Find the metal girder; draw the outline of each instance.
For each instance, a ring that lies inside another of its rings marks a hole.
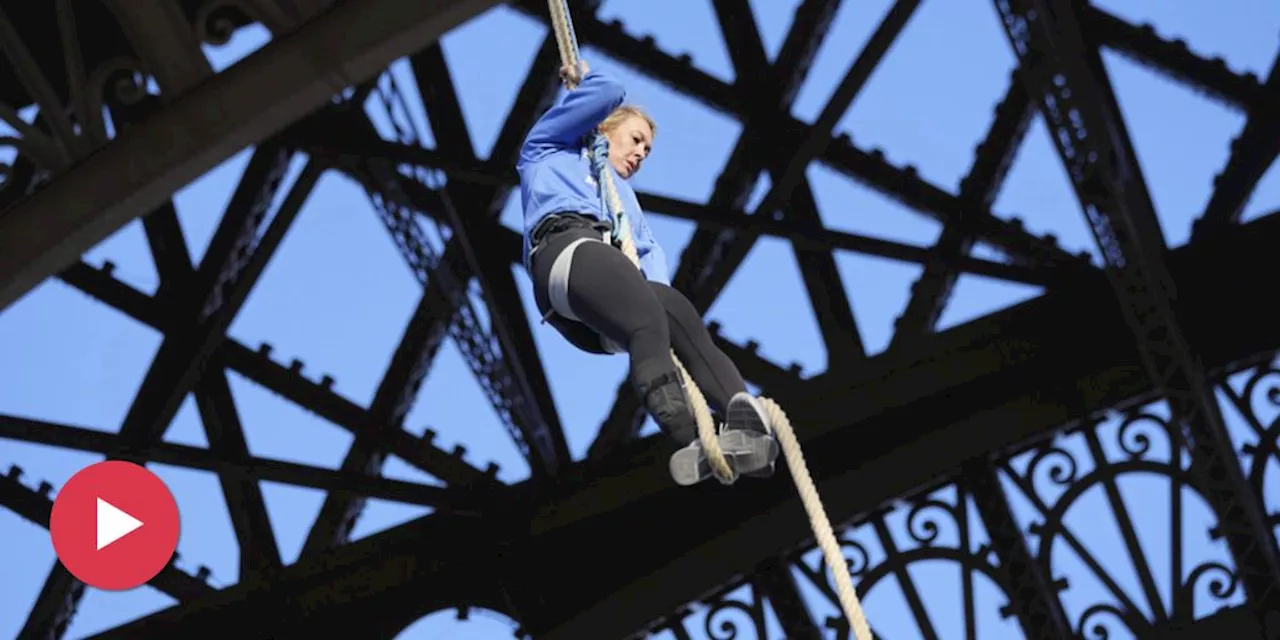
[[[213,450],[232,459],[247,459],[249,455],[229,388],[207,372],[205,367],[305,200],[320,173],[315,167],[307,170],[267,229],[263,226],[293,154],[277,144],[270,142],[255,149],[198,269],[166,274],[167,280],[183,277],[163,297],[173,319],[119,431],[121,439],[131,446],[143,447],[161,440],[187,395],[193,393]],[[278,568],[282,564],[258,484],[219,476],[241,549],[241,570],[245,575]]]
[[[127,0],[106,0],[105,3],[118,20],[120,27],[135,50],[144,67],[154,78],[160,90],[161,98],[167,101],[175,99],[215,74],[190,21],[179,3],[138,3]]]
[[[495,243],[511,249],[509,262],[519,264],[519,237],[496,222],[510,194],[514,181],[489,183],[482,190],[463,184],[466,207],[484,209],[484,215],[460,216],[451,193],[430,189],[420,180],[409,179],[398,173],[384,171],[379,182],[370,176],[352,175],[374,191],[383,191],[380,197],[392,199],[397,206],[431,216],[454,230],[439,261],[458,287],[464,287],[478,274],[482,276],[481,289],[491,306],[490,320],[496,320],[499,345],[515,365],[517,388],[497,387],[524,396],[508,400],[534,411],[502,418],[513,418],[522,428],[521,434],[512,434],[518,445],[527,440],[545,442],[541,457],[530,461],[535,475],[546,475],[545,469],[555,469],[546,459],[568,460],[569,456],[555,409],[535,351],[530,351],[532,336],[526,325],[503,325],[511,319],[524,318],[523,309],[511,309],[508,302],[519,297],[502,251],[477,252],[469,245],[469,235],[514,236],[514,241]],[[559,84],[555,71],[558,67],[558,51],[553,36],[548,36],[537,54],[528,75],[503,126],[489,161],[512,166],[528,129],[555,97]],[[442,58],[434,61],[428,57],[432,48],[410,60],[431,119],[440,120],[440,110],[457,110],[456,98],[450,86],[443,96],[437,97],[430,73],[424,73],[423,63],[433,63],[436,74],[448,72]],[[456,300],[448,300],[435,319],[435,329],[465,330],[466,310]],[[338,128],[345,133],[357,132],[370,140],[383,141],[366,122]],[[400,134],[402,148],[420,150],[417,133],[411,129]],[[595,10],[598,2],[592,0],[574,6],[574,15]],[[437,131],[449,131],[454,125],[466,125],[459,112],[447,126],[432,126]],[[355,158],[357,164],[372,157],[394,162],[396,158],[366,153]],[[350,172],[353,163],[345,161],[344,168]],[[496,385],[482,378],[487,389]],[[492,357],[481,361],[501,363]],[[400,126],[416,127],[411,121]],[[542,418],[551,417],[549,424]]]
[[[435,356],[446,337],[446,325],[436,322],[437,317],[448,317],[456,313],[466,295],[448,275],[452,267],[452,259],[432,255],[412,212],[406,211],[404,203],[375,193],[379,190],[388,191],[386,181],[402,178],[386,160],[369,157],[346,169],[365,187],[373,207],[386,226],[424,290],[375,394],[368,413],[369,430],[358,430],[341,466],[351,472],[376,477],[380,475],[388,453],[385,443],[389,434],[404,433],[404,420],[412,409]],[[334,492],[327,496],[308,534],[302,553],[309,557],[329,547],[346,543],[367,503],[364,496],[348,492]],[[369,135],[376,135],[376,129],[364,108],[370,95],[385,91],[380,81],[395,82],[385,74],[336,110],[350,121],[348,126]],[[487,343],[487,336],[464,336],[466,343]],[[458,328],[463,331],[480,329],[472,322]],[[482,369],[474,372],[481,376],[491,372]]]
[[[1280,154],[1280,52],[1278,52],[1262,94],[1257,101],[1247,107],[1248,119],[1243,129],[1231,146],[1231,153],[1223,170],[1215,179],[1215,187],[1202,215],[1193,225],[1193,238],[1223,226],[1238,223],[1251,194]]]
[[[866,353],[841,274],[831,251],[793,244],[792,250],[826,349],[828,362],[851,366],[866,359]],[[739,89],[750,95],[766,96],[791,87],[778,87],[768,72],[771,68],[750,4],[744,0],[715,0],[713,4],[735,72]],[[784,221],[796,227],[820,233],[825,230],[807,177],[802,175],[795,186],[795,196],[776,212],[770,210],[742,222],[748,223],[760,219]],[[771,123],[779,114],[767,103],[761,103],[761,108],[747,119],[748,135],[759,137],[766,148],[787,149],[789,141],[773,136]],[[788,159],[785,153],[767,157],[763,166],[775,181],[787,171]],[[645,199],[641,204],[651,211],[653,203]],[[725,236],[727,230],[721,228],[720,233]]]
[[[302,363],[297,361],[284,365],[271,360],[269,345],[264,344],[257,351],[235,341],[228,339],[223,342],[216,356],[230,370],[354,435],[376,428],[367,409],[331,390],[332,379],[327,376],[317,382],[301,376]],[[468,464],[458,452],[447,452],[432,444],[432,432],[420,438],[402,429],[385,430],[381,445],[410,465],[451,485],[460,486],[480,483],[490,488],[500,489],[504,486],[493,478],[496,468],[482,471]],[[59,275],[63,281],[85,294],[154,329],[166,331],[169,324],[162,302],[112,277],[110,270],[96,269],[84,263],[78,263]]]
[[[439,251],[419,223],[419,215],[425,212],[427,203],[439,204],[438,215],[455,223],[458,217],[448,193],[428,188],[424,184],[429,178],[419,171],[411,179],[402,175],[395,166],[381,158],[366,158],[352,168],[375,209],[415,276],[426,289],[425,296],[442,298],[448,302],[437,315],[442,319],[453,318],[447,325],[450,334],[498,417],[536,476],[553,476],[558,463],[555,422],[546,420],[517,361],[514,368],[502,355],[505,320],[491,318],[489,324],[498,329],[498,338],[487,328],[471,297],[466,278],[460,278],[456,272],[459,266],[476,264],[474,251],[466,235],[452,234],[443,252]],[[394,77],[385,73],[374,94],[395,126],[395,134],[401,144],[415,146],[421,143],[415,124],[398,121],[410,111]],[[405,188],[421,187],[418,198],[410,197]],[[422,355],[424,372],[434,354],[429,352]],[[372,130],[372,123],[363,117],[358,125]]]
[[[960,273],[948,264],[969,255],[975,240],[974,234],[963,224],[966,217],[974,212],[990,210],[1005,180],[1034,116],[1029,94],[1014,75],[1005,96],[995,109],[995,116],[987,135],[977,148],[974,163],[961,181],[959,199],[964,204],[956,218],[946,223],[940,236],[932,248],[930,259],[924,262],[923,272],[911,287],[911,295],[903,312],[895,322],[895,329],[890,345],[891,349],[935,331],[937,323],[945,309]]]
[[[211,401],[201,377],[210,350],[224,337],[226,329],[296,213],[282,210],[272,224],[273,233],[259,241],[259,230],[291,156],[280,147],[268,144],[255,152],[198,269],[165,274],[170,283],[163,299],[172,318],[177,319],[168,329],[119,430],[121,440],[131,447],[143,447],[160,441],[187,395],[195,391],[203,419],[218,421],[204,424],[212,436],[211,443],[223,451],[234,419],[236,409]],[[242,572],[271,569],[281,564],[258,485],[237,480],[222,483],[241,547]],[[152,245],[165,247],[164,263],[188,260],[179,228],[169,225],[151,228]],[[33,616],[60,603],[73,609],[80,588],[57,592],[48,588],[32,609]],[[123,123],[137,123],[139,113],[153,108],[145,99],[134,112],[118,114]],[[224,452],[247,457],[247,449],[231,447]],[[48,618],[47,623],[70,618],[71,611]],[[167,216],[171,202],[159,208],[160,216]],[[177,232],[161,239],[158,232]],[[33,617],[31,625],[43,624]],[[73,581],[60,581],[65,587]]]
[[[345,471],[337,471],[285,461],[258,457],[238,459],[220,454],[210,449],[164,442],[143,446],[130,446],[122,443],[116,435],[97,430],[52,423],[0,414],[0,438],[97,453],[141,464],[151,462],[185,468],[216,472],[222,477],[252,482],[269,481],[330,491],[349,490],[368,497],[410,504],[428,506],[450,511],[477,512],[480,504],[471,502],[463,488],[441,487],[379,477],[369,478]]]
[[[64,634],[71,621],[71,616],[65,614],[73,610],[83,593],[84,585],[68,573],[58,562],[50,573],[26,625],[21,633],[22,638],[38,638],[59,637]],[[37,526],[48,529],[53,500],[49,497],[53,490],[53,486],[43,481],[38,489],[27,488],[20,480],[22,472],[18,466],[12,466],[6,475],[0,477],[0,505]],[[149,584],[181,603],[191,601],[215,592],[203,579],[178,570],[171,561]],[[70,597],[70,602],[58,599]]]
[[[802,380],[800,376],[801,368],[797,363],[785,369],[758,354],[758,343],[750,341],[745,345],[739,345],[728,340],[720,335],[718,323],[712,322],[708,327],[715,343],[737,366],[745,379],[757,385],[769,396],[781,399],[798,389]]]
[[[1183,40],[1170,41],[1159,37],[1151,25],[1135,26],[1091,4],[1081,8],[1081,21],[1089,38],[1098,45],[1107,47],[1141,64],[1194,88],[1234,109],[1247,111],[1261,100],[1262,88],[1255,74],[1232,72],[1221,58],[1206,59],[1192,53]]]
[[[217,474],[240,553],[240,565],[239,576],[243,579],[252,579],[275,570],[283,564],[279,548],[258,480],[251,475],[238,474],[223,467]],[[203,372],[194,393],[197,408],[210,450],[217,457],[244,464],[253,464],[253,458],[248,448],[244,430],[225,370],[218,367]]]
[[[735,486],[732,492],[715,486],[673,487],[665,469],[666,443],[658,438],[625,446],[627,457],[596,471],[580,465],[572,479],[579,488],[572,496],[546,506],[532,522],[427,517],[358,541],[283,570],[270,590],[240,585],[196,604],[174,607],[127,624],[101,637],[174,637],[194,628],[226,637],[261,637],[257,612],[288,622],[294,632],[332,627],[390,637],[412,621],[443,606],[490,606],[520,620],[524,630],[540,638],[625,637],[754,565],[804,542],[811,535],[791,485],[783,479]],[[1052,294],[934,336],[927,352],[879,355],[864,381],[832,380],[792,416],[802,425],[806,456],[835,523],[865,512],[990,452],[1010,449],[1096,411],[1154,393],[1121,313],[1078,315],[1078,308],[1102,309],[1112,294],[1100,277],[1071,290]],[[1270,249],[1280,238],[1280,218],[1267,218],[1172,255],[1174,274],[1198,274],[1182,291],[1189,305],[1188,325],[1204,341],[1206,364],[1216,370],[1280,348],[1274,328],[1280,312],[1258,296],[1241,296],[1216,284],[1237,274],[1271,272],[1280,266],[1280,256]],[[681,522],[681,535],[655,539],[646,532],[656,518]],[[598,555],[580,551],[603,540],[626,551],[601,564]],[[1238,320],[1231,333],[1213,332],[1223,314]],[[439,585],[458,580],[454,597],[444,604]]]
[[[990,544],[997,557],[1009,597],[1009,610],[1019,618],[1025,639],[1030,640],[1056,640],[1072,637],[1072,626],[1068,621],[1057,593],[1066,583],[1055,584],[1045,572],[1031,551],[1009,504],[997,471],[991,461],[985,456],[965,464],[961,482],[971,494],[979,515],[991,540]]]
[[[802,596],[787,558],[770,558],[756,567],[752,581],[753,587],[759,590],[768,598],[786,640],[823,640],[823,635],[819,626],[814,619]]]
[[[800,247],[815,250],[847,250],[903,261],[924,263],[937,258],[931,250],[904,243],[817,227],[787,220],[757,218],[714,197],[706,205],[643,191],[636,194],[646,211],[696,222],[702,230],[698,233],[744,232],[786,239]],[[434,149],[415,147],[386,140],[362,131],[349,120],[315,118],[295,128],[289,140],[301,149],[331,159],[339,168],[349,171],[347,166],[361,158],[381,158],[394,162],[446,172],[450,179],[481,185],[511,187],[519,182],[511,168],[492,161],[460,161],[446,156]],[[1029,254],[1044,258],[1044,265],[1032,258],[1015,260],[1012,264],[959,255],[941,258],[947,267],[970,273],[1028,284],[1045,285],[1063,279],[1071,279],[1090,269],[1087,263],[1042,244]],[[414,205],[446,225],[438,196],[422,185],[402,179],[400,186],[410,202],[431,203]],[[505,255],[514,250],[512,262],[519,264],[519,233],[495,224],[484,233],[491,239],[494,234],[502,237],[499,251]],[[990,237],[1011,244],[1026,236],[1025,232],[997,221],[993,224],[979,223]],[[897,170],[867,153],[866,164],[878,164],[877,175]],[[939,190],[932,190],[923,200],[944,201],[952,197]]]
[[[444,304],[436,290],[432,289],[424,292],[392,357],[369,408],[369,422],[375,428],[357,432],[340,468],[351,474],[378,479],[389,452],[382,444],[389,430],[403,430],[405,419],[410,411],[428,371],[432,356],[437,352],[445,337],[444,328],[434,323]],[[358,492],[330,492],[326,497],[304,543],[302,555],[309,557],[327,548],[348,542],[352,531],[369,498]]]
[[[500,346],[503,358],[527,407],[532,413],[523,419],[526,440],[540,440],[539,459],[533,471],[540,475],[555,476],[559,467],[571,459],[560,419],[509,261],[502,257],[490,254],[484,233],[485,220],[502,189],[447,180],[440,192],[444,206],[441,214],[459,245],[473,278],[479,283],[481,295],[487,306],[490,327]],[[440,152],[465,161],[475,161],[477,157],[442,47],[438,43],[411,56],[410,61],[432,131]]]
[[[1221,531],[1233,555],[1236,570],[1260,625],[1272,635],[1280,633],[1280,552],[1263,501],[1246,482],[1214,394],[1201,363],[1200,342],[1186,337],[1183,318],[1191,312],[1183,299],[1188,281],[1174,279],[1166,266],[1167,247],[1112,88],[1097,48],[1082,37],[1077,0],[994,0],[1007,35],[1020,62],[1023,82],[1035,97],[1107,265],[1106,272],[1142,356],[1142,364],[1153,385],[1165,393]],[[1166,623],[1165,613],[1157,610],[1155,624]]]
[[[44,279],[76,261],[77,257],[130,221],[157,207],[180,187],[199,177],[239,150],[268,137],[318,107],[351,84],[372,77],[396,59],[431,42],[451,28],[498,4],[500,0],[443,0],[427,3],[368,0],[357,3],[340,3],[287,37],[279,38],[226,71],[212,77],[176,99],[142,123],[121,135],[0,215],[0,309],[7,307]]]
[[[504,565],[505,541],[494,534],[503,524],[486,519],[433,514],[326,552],[319,557],[288,566],[272,585],[235,585],[181,609],[170,608],[89,637],[100,639],[199,637],[234,637],[244,640],[274,640],[279,638],[322,636],[360,638],[394,638],[422,616],[449,608],[476,607],[507,615],[514,614],[503,588],[507,571]],[[387,585],[398,586],[405,578],[416,582],[414,591],[385,589]],[[232,620],[227,614],[252,616]]]
[[[695,222],[705,231],[737,231],[784,239],[801,248],[815,252],[850,251],[902,261],[926,264],[937,261],[947,269],[1015,282],[1050,287],[1076,280],[1088,269],[1076,263],[1038,267],[1023,263],[1012,264],[964,255],[937,255],[935,251],[909,244],[809,225],[795,221],[757,218],[739,210],[692,202],[648,192],[638,192],[638,198],[647,212]],[[342,163],[358,157],[385,158],[400,163],[443,171],[451,175],[452,179],[475,184],[515,184],[515,176],[487,162],[454,162],[446,159],[434,150],[410,146],[354,132],[350,123],[335,119],[324,129],[333,132],[322,139],[310,138],[310,129],[297,137],[300,147]],[[520,234],[504,226],[489,224],[483,229],[488,253],[516,265],[520,264]],[[445,207],[433,191],[402,176],[399,188],[410,203],[444,224],[448,223],[439,210]]]
[[[784,239],[799,247],[815,251],[849,251],[901,261],[925,264],[937,262],[952,270],[1016,282],[1046,286],[1078,279],[1087,270],[1073,264],[1039,267],[1026,264],[1013,264],[958,254],[940,256],[936,251],[910,244],[824,228],[790,220],[772,220],[748,216],[744,212],[722,209],[654,194],[640,194],[641,201],[647,212],[688,220],[708,230],[731,230]]]
[[[790,199],[794,187],[802,180],[809,165],[830,142],[834,130],[900,33],[919,6],[919,0],[896,0],[867,43],[848,69],[814,123],[788,156],[784,169],[776,174],[770,189],[757,208],[756,214],[770,215]]]
[[[554,469],[554,464],[545,463],[546,454],[566,461],[569,457],[550,397],[549,384],[535,380],[530,384],[526,375],[516,375],[519,386],[496,384],[486,377],[493,374],[507,375],[502,371],[489,371],[493,366],[503,361],[493,358],[479,358],[474,364],[489,363],[475,371],[485,388],[504,392],[501,402],[495,399],[495,408],[501,410],[503,402],[534,409],[533,413],[499,411],[504,421],[517,422],[524,430],[513,435],[518,445],[528,442],[546,442],[549,446],[528,452],[544,454],[529,461],[535,475],[545,475],[544,469]],[[468,218],[470,223],[460,236],[456,229],[440,257],[436,273],[448,275],[451,283],[465,291],[468,281],[478,273],[489,272],[499,278],[492,283],[510,285],[495,297],[516,293],[509,274],[503,279],[500,267],[501,257],[486,255],[486,268],[481,271],[476,252],[468,245],[466,231],[481,227],[486,231],[495,229],[507,235],[508,230],[493,221],[500,213],[512,186],[508,183],[496,183],[486,191],[471,191],[474,201],[467,203],[484,208],[486,212],[480,219]],[[460,228],[460,219],[449,196],[428,188],[418,180],[412,180],[392,170],[352,171],[373,158],[394,163],[394,158],[374,155],[363,155],[339,164],[365,185],[377,206],[388,205],[435,216],[442,224]],[[529,75],[517,95],[512,111],[504,124],[492,154],[494,161],[508,159],[513,163],[527,129],[554,96],[557,87],[555,72],[557,51],[553,38],[548,36],[536,57]],[[476,322],[466,320],[475,314],[462,313],[467,300],[459,296],[444,296],[438,293],[439,278],[427,278],[428,290],[424,297],[424,304],[430,299],[441,298],[434,314],[420,329],[441,335],[446,328],[467,334],[460,338],[469,344],[479,337],[470,335],[480,328]],[[386,104],[392,122],[396,124],[399,142],[407,148],[419,149],[416,124],[397,122],[396,105]],[[364,113],[360,113],[360,122],[341,127],[341,131],[381,140]],[[499,330],[499,344],[508,354],[507,360],[515,360],[516,364],[533,359],[526,352],[523,358],[510,358],[514,345],[520,344],[520,337],[512,340],[509,332]],[[421,54],[411,61],[426,103],[430,86],[420,69]],[[346,504],[346,510],[334,511],[354,520],[360,509],[360,504]],[[423,352],[419,365],[425,370],[437,351],[434,347]],[[549,406],[553,417],[550,428],[536,426]],[[519,262],[518,235],[513,243],[508,243],[513,249],[511,262]],[[380,100],[399,99],[398,88],[393,85],[379,90],[396,90],[396,95],[389,96],[379,93]],[[524,314],[502,313],[496,318],[500,326],[504,317],[522,318]],[[496,295],[482,284],[482,288],[494,309],[501,307],[491,303]],[[318,521],[315,530],[324,531],[333,529],[329,524]],[[541,373],[541,366],[535,366],[533,374],[536,378]],[[523,398],[505,398],[512,393],[522,394]],[[587,7],[594,10],[595,2],[590,2]],[[517,366],[517,373],[529,368]],[[490,258],[500,264],[489,265]],[[456,110],[456,95],[451,100]],[[446,95],[445,107],[450,103]],[[399,429],[391,433],[403,434]],[[308,140],[305,135],[298,140]],[[444,67],[442,58],[439,67]]]

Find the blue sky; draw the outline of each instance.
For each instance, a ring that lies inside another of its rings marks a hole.
[[[300,359],[307,377],[334,376],[334,390],[361,404],[368,404],[421,291],[358,186],[331,172],[319,184],[229,333],[250,347],[270,341],[278,362]],[[989,1],[924,2],[840,126],[863,149],[881,147],[891,163],[916,165],[923,179],[955,192],[1007,86],[1014,59]],[[49,281],[0,314],[0,412],[115,432],[162,337],[57,281]],[[1185,243],[1244,116],[1109,52],[1105,58],[1170,244]],[[762,238],[707,315],[734,341],[757,340],[763,355],[783,364],[799,362],[808,376],[827,368],[826,356],[793,256],[784,241]],[[740,129],[738,124],[587,48],[584,58],[626,81],[632,100],[647,107],[660,123],[655,152],[635,182],[640,189],[697,201],[706,200]],[[487,155],[546,29],[525,16],[502,6],[446,36],[444,47],[478,153]],[[1108,0],[1097,5],[1130,21],[1154,23],[1160,36],[1184,38],[1196,54],[1222,57],[1232,70],[1266,76],[1280,43],[1280,5],[1264,0],[1234,0],[1212,3]],[[440,353],[408,419],[409,430],[434,429],[444,449],[461,443],[475,466],[498,462],[503,481],[518,482],[529,472],[452,343]],[[1054,234],[1068,250],[1097,252],[1042,123],[1037,120],[994,207],[1001,217],[1020,217],[1033,232]],[[336,468],[351,442],[346,433],[231,373],[231,385],[254,455]],[[582,456],[611,404],[626,361],[577,353],[546,326],[532,324],[574,456]],[[652,34],[663,51],[690,54],[696,66],[728,82],[735,76],[708,0],[605,1],[601,17],[622,19],[631,34]],[[237,548],[217,479],[208,473],[151,465],[175,492],[183,517],[180,567],[209,566],[214,587],[237,581]],[[928,247],[938,237],[940,225],[820,166],[808,170],[822,217],[830,227]],[[864,341],[872,353],[885,349],[919,266],[842,253],[837,258]],[[5,597],[0,599],[0,638],[19,630],[55,557],[46,531],[0,509]],[[793,115],[812,122],[891,1],[845,2],[796,104]],[[193,259],[199,259],[250,154],[247,149],[174,196]],[[171,604],[167,597],[147,587],[120,594],[89,590],[68,635],[80,638]],[[320,492],[263,482],[268,509],[285,561],[294,561],[324,496]],[[158,283],[140,223],[135,221],[87,253],[88,263],[114,262],[118,279],[150,294]],[[0,440],[0,467],[19,464],[30,487],[45,479],[56,488],[98,456]],[[1036,290],[965,275],[942,318],[942,329],[1038,295]],[[1123,486],[1158,572],[1168,564],[1167,507],[1160,506],[1169,483],[1143,477]],[[926,563],[911,572],[928,584],[923,593],[941,638],[962,638],[958,570]],[[401,638],[508,638],[514,625],[497,614],[476,615],[461,623],[444,611],[412,625]],[[863,599],[871,620],[886,638],[919,638],[897,584],[886,580]],[[1091,603],[1112,597],[1075,556],[1055,549],[1055,573],[1072,578],[1063,599],[1073,619]],[[797,0],[751,1],[770,57],[781,47]],[[373,501],[355,530],[359,538],[427,513],[420,509]],[[1108,567],[1128,566],[1113,526],[1084,526],[1076,534]],[[999,597],[988,583],[978,588],[978,625],[983,637],[1019,637],[1015,626],[998,618]],[[1222,545],[1205,541],[1203,509],[1187,514],[1188,562],[1225,557]],[[209,55],[221,69],[267,42],[266,31],[251,27]],[[170,442],[206,445],[194,402],[187,401],[167,435]],[[1270,170],[1246,211],[1246,220],[1280,208],[1280,167]],[[655,215],[651,225],[675,264],[693,226]],[[1081,497],[1068,521],[1079,525],[1108,518],[1100,491]],[[391,477],[436,482],[393,457],[385,471]],[[1116,568],[1118,587],[1142,602],[1135,572]],[[503,214],[505,224],[518,225],[518,195]],[[414,87],[402,61],[393,68],[403,86]],[[528,309],[532,303],[524,274],[517,274]],[[836,610],[812,597],[820,618]],[[285,182],[291,183],[303,166],[298,159]],[[759,292],[768,289],[772,303],[759,306]],[[891,518],[895,530],[904,526],[900,512]],[[1032,506],[1014,499],[1021,516]]]

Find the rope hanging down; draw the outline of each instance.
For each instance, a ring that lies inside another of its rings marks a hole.
[[[822,550],[826,564],[833,576],[842,610],[857,640],[873,640],[872,634],[854,588],[848,568],[814,483],[808,471],[799,442],[785,413],[773,400],[761,397],[759,401],[768,413],[817,541]],[[608,143],[606,138],[597,131],[590,150],[591,163],[605,208],[612,218],[614,241],[635,266],[639,269],[639,260],[623,205],[607,166]],[[695,414],[699,438],[717,479],[724,484],[731,484],[737,479],[718,442],[714,421],[705,398],[673,351],[672,358],[684,381],[684,387]],[[577,68],[579,64],[578,46],[568,10],[567,0],[548,0],[551,21],[558,45],[562,65]]]

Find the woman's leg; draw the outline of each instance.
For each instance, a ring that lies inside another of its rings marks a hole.
[[[671,340],[664,308],[643,277],[623,254],[602,240],[601,230],[588,225],[567,223],[565,228],[552,231],[540,243],[532,261],[536,297],[543,312],[553,310],[562,319],[578,322],[625,348],[630,355],[630,379],[645,408],[667,435],[683,446],[696,441],[696,423],[670,355]]]
[[[674,350],[695,382],[699,385],[713,410],[724,416],[731,398],[736,394],[747,390],[745,382],[736,366],[726,354],[716,346],[704,322],[691,302],[677,290],[659,283],[649,282],[648,284],[664,308]]]
[[[738,470],[747,475],[766,477],[773,473],[778,450],[766,412],[747,391],[745,381],[731,359],[716,346],[701,317],[688,299],[678,291],[666,285],[648,282],[665,309],[674,350],[706,397],[709,405],[725,419],[726,427],[720,438],[723,448],[736,453],[734,463]]]

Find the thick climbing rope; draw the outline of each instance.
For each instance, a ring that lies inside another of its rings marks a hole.
[[[813,531],[834,581],[841,608],[857,640],[874,640],[855,590],[848,567],[813,480],[810,475],[798,440],[787,416],[775,401],[763,397],[758,400],[769,415],[771,424],[780,443]],[[614,242],[636,267],[641,267],[623,205],[607,165],[608,140],[597,131],[590,149],[591,162],[605,210],[612,216]],[[724,484],[732,484],[737,478],[717,440],[715,424],[705,397],[673,351],[672,358],[683,380],[686,393],[695,414],[699,438],[717,479]],[[548,0],[550,15],[563,67],[579,68],[578,46],[566,0]]]

